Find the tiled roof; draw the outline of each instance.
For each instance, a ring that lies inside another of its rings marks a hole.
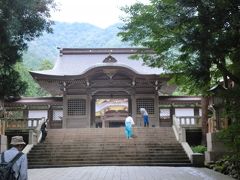
[[[138,49],[122,48],[104,49],[60,49],[60,55],[58,59],[55,64],[54,68],[50,70],[40,71],[33,71],[34,74],[58,76],[68,76],[81,75],[94,68],[99,67],[123,67],[133,71],[137,74],[144,75],[158,75],[164,73],[163,69],[159,68],[152,68],[145,65],[142,60],[136,60],[130,59],[130,56],[136,53]],[[152,52],[149,49],[148,52]]]

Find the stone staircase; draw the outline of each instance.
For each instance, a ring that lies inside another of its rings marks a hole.
[[[124,128],[92,128],[70,129],[51,129],[48,131],[48,135],[45,142],[37,145],[32,149],[28,155],[29,164],[29,168],[65,167],[84,166],[123,166],[190,166],[191,164],[181,145],[176,140],[175,136],[171,127],[163,127],[159,128],[134,128],[134,138],[129,140],[124,137]]]

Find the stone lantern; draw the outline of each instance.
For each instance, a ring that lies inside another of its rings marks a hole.
[[[219,139],[217,135],[218,133],[217,131],[221,130],[223,128],[221,124],[221,118],[223,113],[222,113],[225,107],[225,99],[224,94],[226,93],[226,89],[220,84],[218,84],[210,89],[209,92],[213,93],[212,94],[210,101],[210,105],[212,110],[213,110],[214,120],[216,120],[216,131],[210,132],[207,133],[207,150],[205,153],[205,162],[208,163],[215,161],[222,157],[230,150],[226,148],[223,143],[222,140]]]
[[[219,84],[215,86],[210,89],[209,91],[212,92],[212,96],[210,101],[210,105],[211,103],[213,110],[214,108],[214,116],[216,120],[216,129],[219,130],[222,128],[221,125],[221,113],[224,107],[224,101],[225,103],[224,97],[223,95],[225,90],[227,90],[221,85]]]

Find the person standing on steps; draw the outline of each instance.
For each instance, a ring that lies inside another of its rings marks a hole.
[[[26,144],[24,141],[22,136],[14,136],[11,138],[11,142],[10,144],[12,147],[8,150],[2,153],[0,157],[0,162],[2,162],[2,160],[6,162],[10,162],[18,153],[22,151]],[[27,180],[28,178],[28,172],[27,174],[28,166],[28,162],[26,154],[23,154],[22,152],[22,154],[18,159],[13,165],[12,168],[14,172],[14,175],[17,180]]]
[[[140,108],[140,111],[143,118],[144,123],[144,127],[149,127],[149,119],[148,114],[145,108]]]
[[[44,122],[43,123],[41,127],[41,129],[42,135],[41,142],[42,144],[45,140],[47,135],[47,127],[46,129],[47,125],[47,120]]]
[[[125,120],[125,134],[127,139],[131,139],[133,135],[132,125],[133,126],[135,124],[132,117],[129,115]]]

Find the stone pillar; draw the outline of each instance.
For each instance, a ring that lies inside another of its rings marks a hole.
[[[224,144],[217,136],[217,132],[213,132],[215,133],[207,133],[207,151],[205,153],[205,159],[206,163],[210,163],[215,161],[221,158],[229,152],[229,150]]]
[[[1,153],[6,150],[7,150],[7,136],[3,135],[0,135],[0,153]]]

